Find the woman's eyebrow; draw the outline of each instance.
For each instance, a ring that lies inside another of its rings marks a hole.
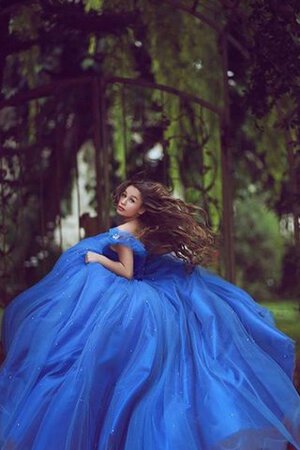
[[[138,200],[138,197],[134,195],[129,195],[126,189],[123,193],[130,197],[135,199]]]

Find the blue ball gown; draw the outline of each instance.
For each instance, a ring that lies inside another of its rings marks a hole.
[[[291,381],[294,362],[294,342],[276,328],[268,311],[256,303],[241,289],[199,267],[189,272],[184,264],[172,255],[149,256],[140,241],[130,234],[115,227],[105,233],[83,240],[62,255],[50,273],[35,285],[15,298],[6,309],[3,324],[3,339],[6,355],[0,374],[0,436],[1,450],[185,450],[285,450],[289,441],[300,450],[300,399]],[[134,253],[134,277],[131,281],[118,276],[97,263],[84,263],[84,257],[88,249],[117,259],[110,245],[119,243],[131,247]]]

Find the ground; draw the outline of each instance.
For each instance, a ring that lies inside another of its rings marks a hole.
[[[296,368],[294,377],[294,381],[297,389],[300,394],[300,301],[294,300],[282,300],[280,301],[276,301],[263,303],[263,307],[264,306],[271,310],[274,315],[275,320],[277,325],[280,330],[289,336],[296,341]]]

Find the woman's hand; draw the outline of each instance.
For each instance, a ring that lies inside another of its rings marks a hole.
[[[96,262],[118,275],[122,276],[128,279],[133,279],[133,264],[134,262],[132,249],[129,248],[123,245],[118,245],[114,246],[119,258],[119,261],[114,261],[105,256],[101,254],[90,251],[87,252],[85,256],[85,262],[88,263],[92,262]]]
[[[100,259],[101,255],[97,253],[90,251],[88,251],[85,256],[85,261],[86,263],[95,262],[100,262]]]

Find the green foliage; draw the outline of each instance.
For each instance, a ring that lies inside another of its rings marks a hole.
[[[38,1],[33,1],[31,4],[23,5],[17,10],[10,23],[10,34],[16,37],[23,41],[29,39],[33,40],[38,38],[39,30],[42,25],[42,9]],[[20,75],[26,79],[29,87],[34,88],[38,80],[38,73],[40,68],[38,62],[40,51],[38,45],[34,45],[28,49],[21,52],[17,56],[19,67]]]
[[[157,82],[173,86],[183,91],[192,93],[211,102],[215,105],[222,106],[222,98],[219,94],[222,89],[221,62],[215,32],[190,15],[181,13],[175,9],[170,15],[169,6],[161,4],[158,8],[155,2],[140,1],[140,6],[144,12],[144,20],[147,27],[147,33],[145,44],[151,57],[152,71]],[[209,194],[210,198],[206,205],[212,217],[212,221],[216,226],[219,222],[219,214],[215,206],[220,201],[220,181],[211,170],[203,170],[204,166],[211,167],[217,163],[220,167],[220,150],[218,126],[216,116],[206,111],[201,111],[205,121],[206,132],[209,138],[205,143],[196,140],[203,138],[203,131],[199,117],[193,113],[189,115],[175,96],[167,95],[165,112],[171,122],[165,131],[164,137],[168,142],[167,150],[169,157],[169,175],[175,190],[180,196],[184,196],[184,188],[197,191],[201,185],[202,195],[207,187],[213,184]],[[200,107],[189,104],[190,111]],[[189,30],[180,34],[178,30]],[[211,201],[214,206],[210,206]]]
[[[269,297],[273,289],[277,287],[280,282],[282,259],[284,246],[284,242],[280,232],[278,219],[274,213],[266,207],[262,197],[252,196],[235,202],[235,227],[236,249],[236,258],[238,279],[239,283],[257,299],[263,300]]]
[[[298,21],[300,13],[300,4],[298,0],[290,0],[286,2],[281,2],[277,0],[250,0],[251,12],[248,18],[250,26],[249,28],[252,62],[249,68],[250,82],[248,86],[249,100],[252,110],[256,116],[263,117],[276,104],[281,101],[283,96],[288,95],[292,102],[299,103],[299,85],[300,67],[299,63],[300,29]],[[293,119],[299,124],[299,115],[297,107]]]
[[[286,144],[283,131],[276,126],[276,122],[278,122],[278,118],[274,109],[259,123],[263,130],[258,140],[257,152],[264,155],[266,164],[266,171],[274,180],[274,189],[275,193],[278,193],[283,179],[285,177],[287,169]]]
[[[124,180],[126,178],[127,170],[127,161],[131,138],[131,132],[132,116],[128,110],[128,101],[125,89],[123,86],[118,86],[111,91],[113,95],[113,104],[111,108],[111,116],[114,124],[113,131],[113,141],[114,157],[118,165],[116,173],[120,180]]]
[[[237,149],[234,155],[235,159],[237,186],[240,192],[246,192],[250,183],[254,184],[256,192],[265,193],[268,204],[274,208],[281,194],[282,185],[287,178],[288,169],[287,152],[287,144],[284,132],[278,123],[278,117],[277,112],[274,107],[263,119],[253,121],[252,117],[246,117],[243,126],[242,130],[239,130],[239,135],[236,141]]]
[[[181,13],[174,8],[171,15],[169,6],[161,3],[159,7],[154,3],[146,1],[142,4],[148,32],[146,44],[151,56],[152,70],[157,82],[166,83],[170,85],[202,97],[211,102],[218,105],[222,103],[220,92],[222,88],[221,79],[221,63],[217,45],[217,37],[215,32],[190,15]],[[187,30],[180,34],[179,30]]]
[[[170,124],[166,130],[165,129],[164,137],[169,143],[167,150],[169,157],[169,174],[172,185],[174,190],[174,194],[179,197],[183,198],[183,190],[181,178],[180,173],[180,161],[182,156],[182,152],[174,138],[178,133],[178,121],[175,119],[178,117],[180,109],[180,104],[178,98],[174,97],[176,98],[172,98],[168,104],[168,114],[171,118]]]
[[[299,301],[281,300],[281,299],[275,302],[267,302],[262,305],[266,307],[271,310],[274,316],[277,327],[284,333],[293,339],[296,343],[296,363],[299,368],[300,356],[300,329],[299,325],[300,317],[300,306]],[[296,368],[294,375],[294,383],[299,393],[300,393],[300,372]]]
[[[132,47],[133,43],[131,33],[125,33],[127,34],[116,36],[107,36],[105,40],[100,43],[102,49],[103,55],[102,57],[103,59],[102,67],[105,74],[109,76],[114,75],[133,78],[137,76],[137,73],[135,69],[135,64],[134,57],[132,51]]]
[[[40,25],[41,27],[42,19],[41,20],[42,9],[40,3],[37,1],[33,1],[28,4],[20,5],[16,12],[13,16],[10,22],[10,32],[15,35],[20,36],[24,40],[30,38],[36,38],[38,35]]]
[[[101,10],[101,9],[103,5],[103,0],[83,0],[85,7],[85,11],[88,12],[93,10],[97,11]]]
[[[221,167],[220,131],[217,117],[209,111],[204,112],[205,123],[209,123],[210,135],[204,149],[204,156],[203,163],[205,167],[210,168],[209,170],[205,171],[204,178],[204,188],[208,193],[208,200],[204,206],[208,213],[212,226],[215,230],[219,230],[221,216],[222,194]]]

